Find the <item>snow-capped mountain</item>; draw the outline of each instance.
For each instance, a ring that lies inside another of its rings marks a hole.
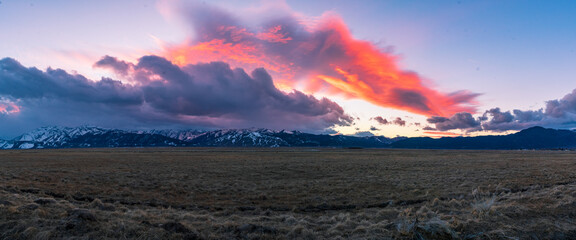
[[[109,130],[102,133],[88,133],[77,137],[71,140],[66,144],[60,147],[73,148],[100,147],[154,147],[177,146],[188,146],[187,142],[157,134],[142,133],[118,130]]]
[[[231,129],[210,131],[182,130],[166,130],[130,131],[83,126],[75,128],[59,127],[48,127],[40,128],[10,140],[0,140],[0,149],[58,148],[115,147],[149,147],[172,146],[200,146],[223,147],[280,147],[284,146],[297,147],[365,147],[394,148],[430,148],[453,149],[576,149],[576,132],[567,130],[546,129],[541,127],[533,127],[514,134],[498,136],[459,137],[434,139],[425,137],[409,138],[402,137],[390,138],[379,136],[361,137],[338,135],[320,135],[291,131],[277,131],[266,129]]]
[[[154,146],[184,146],[185,142],[158,134],[146,133],[139,133],[121,130],[88,126],[74,127],[62,127],[53,126],[49,127],[42,127],[17,137],[9,141],[0,140],[0,149],[20,149],[43,148],[71,148],[94,147],[131,147]]]
[[[363,137],[341,136],[319,135],[304,133],[297,131],[277,131],[266,129],[229,129],[210,131],[186,130],[165,130],[131,131],[112,129],[107,129],[96,127],[83,126],[74,128],[66,127],[43,127],[15,138],[9,141],[0,140],[0,149],[57,148],[113,147],[140,147],[163,146],[211,146],[234,147],[271,147],[294,146],[348,146],[371,147],[385,147],[396,140],[383,137]]]
[[[89,133],[94,134],[100,134],[109,130],[97,127],[86,126],[76,127],[75,128],[69,127],[60,127],[52,126],[50,127],[45,127],[39,128],[31,132],[24,134],[13,139],[12,142],[19,148],[50,148],[59,147],[78,137]]]
[[[137,133],[156,134],[176,139],[183,141],[190,141],[199,136],[205,133],[206,133],[206,131],[198,130],[179,130],[165,129],[163,130],[157,130],[139,131],[135,132]]]
[[[277,136],[275,136],[278,132],[267,129],[226,129],[224,130],[219,130],[206,132],[188,140],[192,145],[203,146],[244,146],[242,147],[251,146],[273,147],[288,146],[292,146],[288,142]]]
[[[9,149],[13,148],[14,145],[12,141],[10,141],[0,140],[0,149]]]

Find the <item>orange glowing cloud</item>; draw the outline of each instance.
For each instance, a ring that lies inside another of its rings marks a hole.
[[[253,28],[238,25],[237,20],[228,13],[218,9],[208,8],[201,12],[213,11],[213,14],[189,14],[197,36],[183,44],[167,46],[163,56],[180,66],[202,62],[219,61],[228,62],[231,66],[249,69],[266,68],[275,79],[275,84],[292,88],[303,86],[308,93],[321,92],[340,95],[348,98],[361,99],[382,107],[399,109],[427,116],[448,116],[460,112],[476,112],[475,99],[478,95],[467,91],[460,91],[453,93],[442,93],[424,84],[422,78],[415,72],[400,70],[397,57],[387,53],[371,42],[355,39],[341,18],[333,14],[326,14],[313,23],[307,23],[293,16],[263,21],[262,26]],[[194,8],[191,12],[200,12]],[[214,15],[219,17],[205,17]]]
[[[164,54],[166,58],[171,60],[175,64],[181,66],[203,62],[222,61],[236,67],[240,67],[248,69],[264,68],[271,72],[277,78],[284,81],[284,85],[289,85],[286,80],[294,78],[294,72],[290,64],[284,63],[282,59],[267,54],[261,50],[261,46],[252,40],[255,39],[273,43],[284,43],[290,39],[279,33],[280,26],[274,27],[271,31],[254,34],[248,31],[244,28],[239,28],[232,26],[219,26],[217,31],[229,36],[230,42],[223,38],[215,38],[208,41],[199,42],[192,44],[185,44],[169,47]]]

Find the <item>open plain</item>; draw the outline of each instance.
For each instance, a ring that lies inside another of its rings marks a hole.
[[[484,151],[298,148],[126,148],[111,149],[0,150],[0,239],[308,239],[576,239],[576,151]]]

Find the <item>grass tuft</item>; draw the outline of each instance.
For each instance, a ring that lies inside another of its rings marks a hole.
[[[471,203],[472,209],[472,213],[476,216],[481,217],[485,217],[489,215],[493,210],[493,206],[495,205],[496,201],[496,197],[495,195],[490,193],[491,192],[482,192],[479,187],[472,191],[473,202]]]

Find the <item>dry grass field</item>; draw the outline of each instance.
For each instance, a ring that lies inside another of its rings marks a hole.
[[[145,148],[133,149],[0,150],[0,239],[518,239],[576,239],[576,152],[550,151],[486,151],[288,148],[270,149],[216,148]]]

